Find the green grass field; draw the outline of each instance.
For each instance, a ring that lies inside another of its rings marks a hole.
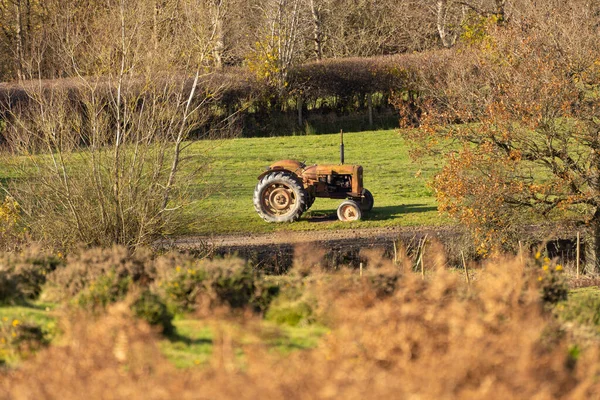
[[[210,361],[213,353],[215,333],[235,338],[235,351],[242,364],[244,359],[243,346],[262,346],[271,351],[285,355],[295,351],[311,349],[317,347],[321,338],[331,330],[317,323],[292,326],[261,320],[251,327],[239,323],[234,319],[202,319],[189,315],[179,315],[174,321],[175,333],[160,338],[158,345],[163,355],[178,368],[206,367]],[[587,287],[570,291],[568,299],[553,306],[552,313],[559,322],[564,324],[579,337],[596,341],[600,338],[600,291],[598,287]],[[37,301],[23,305],[0,305],[0,327],[13,325],[17,320],[19,324],[34,324],[40,326],[46,340],[53,344],[60,343],[61,333],[58,328],[57,304],[45,303]],[[10,366],[16,366],[22,361],[19,356],[10,352],[10,347],[0,343],[0,361],[4,361]]]
[[[177,368],[187,368],[207,365],[212,356],[215,336],[215,331],[236,337],[236,352],[243,358],[242,346],[257,345],[282,354],[287,354],[294,351],[315,348],[318,344],[319,340],[329,329],[318,324],[301,325],[297,326],[280,325],[269,321],[259,320],[251,330],[232,319],[213,319],[207,320],[188,315],[178,315],[173,322],[175,332],[161,338],[158,344],[161,351]],[[35,301],[21,305],[0,305],[0,334],[2,329],[8,330],[17,325],[29,324],[39,326],[46,341],[53,344],[60,342],[59,315],[56,311],[58,304]],[[8,342],[0,340],[0,364],[5,363],[12,367],[18,365],[23,359],[10,347],[15,345]]]
[[[364,168],[364,184],[375,196],[375,208],[361,221],[350,224],[337,221],[336,210],[340,200],[317,199],[311,209],[297,222],[289,224],[268,224],[259,217],[253,207],[252,198],[258,175],[270,164],[281,159],[296,159],[310,164],[339,162],[339,134],[328,135],[235,139],[217,142],[207,141],[193,143],[189,149],[196,166],[208,154],[211,159],[210,170],[202,176],[204,180],[193,185],[198,189],[207,185],[214,190],[208,198],[194,201],[187,211],[194,222],[192,226],[181,230],[178,234],[219,234],[241,232],[270,232],[278,230],[312,230],[421,225],[438,225],[450,223],[448,217],[439,216],[433,191],[426,184],[441,167],[441,163],[433,159],[415,161],[410,158],[408,146],[396,130],[344,134],[346,164],[361,164]]]

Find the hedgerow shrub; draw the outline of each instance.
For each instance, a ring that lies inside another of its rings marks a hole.
[[[124,299],[130,288],[132,281],[130,277],[124,276],[119,276],[114,270],[110,270],[103,275],[99,276],[93,280],[82,290],[76,295],[75,300],[76,304],[85,309],[92,311],[104,310],[108,305]]]
[[[175,306],[177,310],[184,312],[194,311],[199,308],[209,309],[215,306],[225,305],[235,309],[250,307],[258,311],[265,310],[272,298],[277,292],[277,287],[266,283],[262,279],[262,274],[254,271],[250,265],[242,260],[229,258],[222,260],[190,260],[174,267],[170,266],[170,270],[163,272],[163,278],[159,280],[158,285],[164,293],[167,300]]]
[[[80,251],[69,256],[64,267],[56,269],[49,277],[50,282],[57,290],[62,299],[72,298],[82,292],[86,291],[82,298],[84,303],[97,299],[101,305],[106,301],[111,302],[123,297],[127,292],[130,283],[146,287],[155,277],[155,264],[152,257],[148,251],[142,249],[135,252],[124,247],[116,246],[110,249],[102,249],[98,248]]]
[[[563,268],[560,264],[556,264],[546,257],[542,257],[539,251],[536,255],[534,262],[537,274],[537,278],[540,284],[541,298],[544,303],[552,305],[567,299],[569,290],[568,285]]]
[[[12,197],[5,197],[0,205],[0,249],[7,250],[13,250],[19,247],[25,240],[25,231],[21,225],[20,206]],[[4,125],[0,124],[0,128]]]
[[[405,97],[408,92],[412,95],[423,95],[421,80],[443,79],[447,52],[438,51],[427,53],[377,57],[330,59],[293,66],[289,72],[285,93],[265,79],[259,79],[248,68],[230,67],[214,72],[200,82],[196,94],[217,93],[210,110],[191,133],[191,138],[201,137],[210,132],[228,136],[241,134],[245,136],[277,135],[290,134],[302,127],[297,126],[297,97],[303,97],[305,106],[311,104],[311,112],[323,113],[331,112],[332,118],[331,123],[339,124],[341,115],[345,113],[355,113],[366,108],[366,95],[377,93],[376,107],[390,110],[389,99]],[[23,84],[0,88],[0,105],[18,104],[24,108],[30,107],[31,99]],[[56,91],[59,86],[69,92],[73,99],[84,98],[81,84],[72,78],[41,83],[48,89]],[[98,93],[100,97],[110,95],[108,84],[99,84]],[[145,89],[132,83],[132,95]]]
[[[50,343],[47,334],[38,324],[25,321],[21,321],[17,319],[9,319],[5,318],[0,323],[0,364],[4,364],[11,361],[26,359]]]
[[[62,264],[62,260],[54,256],[45,256],[36,248],[32,248],[18,254],[12,253],[4,253],[0,255],[0,303],[7,303],[19,301],[36,299],[40,294],[49,274]]]
[[[314,310],[315,304],[309,300],[302,298],[294,300],[291,300],[284,297],[278,297],[271,305],[268,309],[265,315],[265,319],[279,324],[283,324],[291,326],[305,325],[315,322],[316,319]]]
[[[139,294],[131,306],[132,311],[135,316],[144,320],[153,326],[159,326],[163,334],[170,334],[174,331],[174,327],[172,323],[174,315],[168,310],[167,306],[161,297],[147,289]]]

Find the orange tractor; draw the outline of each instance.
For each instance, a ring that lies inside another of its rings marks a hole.
[[[344,165],[343,132],[341,136],[340,155],[341,161],[340,165],[333,164],[308,166],[302,162],[294,160],[281,160],[271,165],[258,178],[253,198],[254,206],[258,214],[267,222],[288,222],[298,220],[302,214],[310,208],[316,198],[345,199],[337,209],[337,216],[342,221],[353,221],[362,219],[363,213],[368,212],[373,208],[374,200],[371,192],[363,187],[363,168],[359,165]]]

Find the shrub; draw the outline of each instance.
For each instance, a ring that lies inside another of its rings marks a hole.
[[[75,297],[75,301],[78,306],[91,311],[96,311],[100,309],[105,309],[108,305],[124,298],[128,291],[131,283],[131,277],[121,277],[113,270],[98,278],[93,281]]]
[[[78,317],[66,331],[64,345],[51,347],[43,356],[27,361],[18,370],[1,377],[0,393],[9,398],[80,398],[83,392],[90,398],[106,398],[107,388],[129,398],[157,397],[194,398],[200,393],[211,393],[215,398],[272,399],[306,397],[307,388],[318,397],[337,398],[421,398],[425,399],[500,398],[550,398],[555,399],[598,398],[600,383],[597,378],[599,362],[597,341],[579,349],[567,342],[565,337],[553,339],[553,346],[544,346],[545,337],[553,322],[540,304],[540,293],[534,269],[526,270],[519,259],[486,263],[468,287],[459,274],[438,269],[423,277],[407,272],[391,296],[379,297],[365,276],[359,280],[355,271],[309,277],[301,286],[290,285],[290,298],[307,290],[313,292],[320,305],[332,305],[330,329],[315,348],[290,357],[267,351],[260,346],[244,345],[245,359],[240,363],[240,343],[247,339],[248,329],[222,329],[215,332],[212,362],[205,367],[192,369],[183,374],[170,365],[159,352],[159,342],[148,326],[131,319],[127,307],[115,305],[99,320],[83,321]]]
[[[46,334],[38,324],[31,322],[25,322],[15,319],[6,319],[0,322],[0,363],[6,363],[21,359],[27,358],[50,343]]]
[[[382,297],[392,295],[396,289],[399,279],[401,275],[399,271],[395,271],[391,273],[387,272],[375,273],[369,274],[368,278],[371,285],[375,291],[378,297]]]
[[[189,262],[183,265],[185,266],[178,265],[174,267],[168,266],[171,270],[164,279],[159,282],[159,285],[164,292],[167,299],[177,310],[182,312],[191,311],[195,308],[198,295],[202,289],[207,275],[201,264]]]
[[[257,311],[262,311],[266,308],[277,291],[275,286],[262,281],[262,275],[254,271],[250,265],[239,259],[226,259],[224,260],[188,260],[166,272],[159,284],[166,297],[179,311],[186,312],[196,310],[199,306],[208,309],[221,305],[225,305],[235,309],[240,308],[250,307]]]
[[[172,323],[173,315],[168,309],[164,301],[157,295],[148,290],[144,290],[134,302],[132,303],[131,308],[135,316],[144,320],[154,326],[159,326],[163,334],[169,334],[174,331],[174,327]]]
[[[265,319],[279,324],[283,324],[291,326],[295,326],[313,323],[315,319],[313,307],[309,302],[301,299],[294,301],[276,299],[266,312]]]
[[[38,297],[47,278],[47,274],[55,270],[63,262],[55,256],[48,256],[36,254],[40,250],[32,248],[21,254],[5,253],[0,256],[0,303],[6,303],[34,299]]]
[[[315,297],[314,285],[321,281],[322,275],[317,272],[310,276],[306,275],[308,271],[306,266],[311,264],[313,260],[305,257],[300,261],[296,261],[291,272],[288,276],[280,277],[278,279],[279,292],[277,297],[273,299],[265,314],[265,319],[280,324],[292,326],[306,325],[316,322],[318,303],[316,295]],[[297,252],[305,256],[306,252]]]
[[[25,232],[21,226],[20,206],[11,196],[6,196],[0,206],[0,249],[13,250],[23,243],[25,238]],[[2,129],[2,125],[0,125],[0,132]]]
[[[251,301],[251,305],[254,310],[258,312],[265,312],[270,306],[273,300],[279,296],[280,292],[280,286],[272,282],[266,280],[260,275],[255,278],[255,288],[253,297]]]
[[[552,263],[550,259],[546,257],[542,257],[538,251],[535,258],[535,264],[537,268],[538,278],[537,278],[540,283],[541,296],[542,300],[545,304],[554,304],[567,299],[568,293],[568,284],[563,272],[563,268],[561,265]]]
[[[83,291],[88,290],[88,294],[93,297],[98,296],[99,301],[102,297],[106,300],[113,298],[115,293],[119,293],[119,298],[127,292],[126,281],[143,286],[148,286],[155,276],[155,268],[154,261],[147,250],[131,251],[124,247],[116,246],[110,249],[97,249],[84,250],[69,256],[65,268],[59,268],[50,275],[49,280],[58,290],[62,300],[74,297]],[[106,294],[101,294],[98,290],[106,290]],[[115,288],[108,288],[107,285],[115,285]],[[89,289],[91,285],[95,286],[90,292]]]

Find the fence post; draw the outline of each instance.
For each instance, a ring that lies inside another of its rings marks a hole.
[[[576,253],[576,274],[577,278],[579,277],[580,269],[580,234],[581,233],[577,232],[577,236]]]
[[[461,253],[463,265],[466,276],[466,281],[469,286],[470,284],[470,279],[467,266],[464,255],[464,253],[461,249]]]
[[[421,271],[422,279],[424,279],[424,255],[426,243],[428,236],[426,233],[423,239],[423,243],[421,247]]]
[[[518,243],[519,247],[519,251],[520,261],[522,265],[523,263],[523,254],[522,243],[519,239]]]
[[[298,124],[301,128],[303,125],[303,100],[301,96],[298,96],[297,101],[298,120]]]
[[[369,124],[369,128],[373,129],[373,110],[372,99],[372,95],[373,94],[369,93],[367,95],[368,112]]]

